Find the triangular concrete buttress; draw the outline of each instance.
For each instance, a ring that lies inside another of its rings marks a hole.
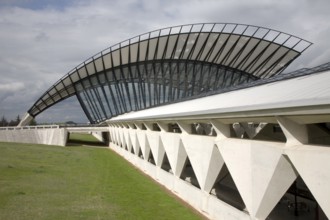
[[[214,143],[215,137],[210,136],[190,135],[182,134],[181,137],[182,141],[195,173],[200,186],[204,191],[210,192],[214,184],[221,169],[223,164],[223,160],[219,153],[214,153],[218,151]]]
[[[160,132],[147,132],[147,138],[150,145],[150,148],[153,154],[156,166],[160,167],[162,163],[162,160],[164,156],[165,151],[162,143],[160,137]]]
[[[258,141],[228,139],[217,142],[222,156],[229,170],[245,204],[252,217],[257,217],[261,219],[266,218],[274,207],[290,186],[297,176],[296,173],[291,165],[282,155],[284,143],[274,143]],[[278,195],[272,195],[272,192],[276,192]]]
[[[149,158],[150,148],[149,143],[146,137],[146,131],[144,130],[140,130],[138,131],[137,132],[137,137],[141,150],[142,154],[144,159],[147,160]]]
[[[329,200],[330,196],[330,184],[329,186],[330,178],[330,174],[329,170],[330,164],[330,148],[326,147],[313,146],[309,145],[299,146],[290,148],[285,151],[302,178],[309,189],[319,204],[323,211],[327,216],[330,220],[330,204]]]
[[[187,154],[183,146],[179,133],[168,133],[162,132],[161,135],[161,140],[163,144],[165,151],[167,155],[172,169],[175,176],[180,177],[181,174],[187,157]]]

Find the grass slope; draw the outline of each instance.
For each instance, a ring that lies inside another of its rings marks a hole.
[[[6,143],[0,143],[0,219],[106,219],[201,219],[201,217],[185,206],[150,179],[139,172],[127,162],[109,149],[86,147],[63,147],[39,145]]]

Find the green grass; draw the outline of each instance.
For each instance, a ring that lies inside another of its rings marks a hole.
[[[68,145],[70,146],[81,145],[98,145],[100,146],[105,145],[93,136],[93,135],[85,133],[71,133],[69,136],[69,141]]]
[[[160,186],[144,175],[122,158],[110,150],[103,148],[81,147],[63,147],[39,145],[6,143],[0,143],[0,219],[71,219],[180,219],[201,219],[201,217]]]

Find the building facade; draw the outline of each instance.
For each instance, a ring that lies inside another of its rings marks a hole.
[[[305,51],[312,44],[298,37],[267,28],[248,25],[220,23],[175,26],[146,33],[122,42],[99,53],[76,67],[52,86],[35,102],[21,122],[21,127],[42,112],[68,97],[76,96],[91,124],[108,124],[110,135],[109,147],[183,199],[210,219],[326,219],[330,217],[330,173],[327,169],[330,165],[330,108],[329,63],[314,68],[298,70],[290,73],[283,73],[286,67]]]

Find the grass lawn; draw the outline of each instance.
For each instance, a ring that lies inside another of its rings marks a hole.
[[[102,146],[106,146],[102,143],[92,135],[91,134],[83,133],[70,133],[69,138],[69,145],[89,145]]]
[[[0,143],[0,219],[71,219],[156,219],[201,219],[202,217],[183,204],[176,198],[113,152],[105,148],[81,147],[76,146],[64,147],[26,144]]]

